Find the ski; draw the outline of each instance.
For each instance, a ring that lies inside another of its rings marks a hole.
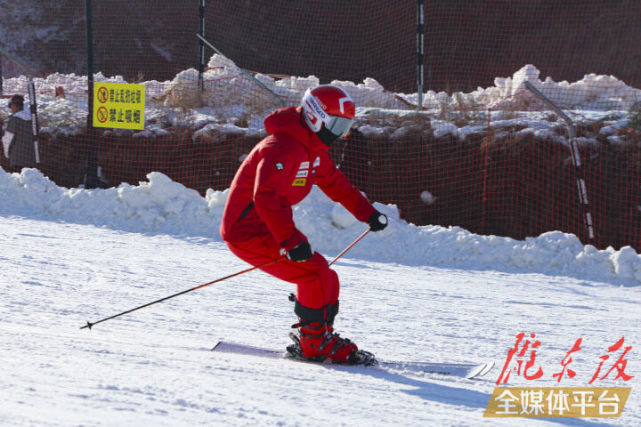
[[[339,366],[362,367],[366,369],[385,369],[454,376],[470,379],[478,378],[487,374],[494,366],[496,362],[492,361],[480,363],[442,363],[407,361],[384,361],[378,360],[373,363],[359,363],[352,365],[339,365]],[[228,353],[270,358],[279,359],[289,359],[309,363],[329,363],[324,361],[315,361],[296,357],[286,350],[280,350],[270,349],[226,341],[220,341],[210,350],[215,352]],[[370,352],[363,352],[364,354],[369,355],[375,360]]]

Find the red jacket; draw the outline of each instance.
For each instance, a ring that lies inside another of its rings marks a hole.
[[[272,112],[264,121],[266,131],[271,134],[257,144],[242,163],[232,182],[224,211],[220,232],[225,241],[238,242],[269,233],[288,251],[306,239],[294,224],[291,206],[297,204],[309,194],[314,183],[333,200],[340,203],[360,221],[367,222],[375,210],[369,202],[347,179],[335,166],[328,154],[328,148],[305,124],[301,114],[301,108],[289,107]]]

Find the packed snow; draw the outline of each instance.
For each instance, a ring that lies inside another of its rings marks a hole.
[[[337,320],[337,330],[384,360],[468,363],[495,360],[498,366],[478,381],[402,370],[317,365],[208,351],[219,339],[274,349],[283,349],[295,318],[287,295],[294,290],[291,285],[254,271],[95,325],[89,332],[81,326],[248,268],[225,247],[217,232],[227,192],[211,191],[204,197],[159,173],[149,173],[147,182],[108,189],[60,189],[35,169],[26,169],[19,174],[0,173],[0,349],[1,425],[119,425],[398,425],[515,425],[636,425],[640,423],[641,400],[638,396],[640,372],[638,307],[641,302],[640,259],[631,249],[598,251],[567,234],[553,232],[525,241],[472,234],[462,229],[410,225],[399,219],[396,207],[376,205],[392,218],[389,228],[368,235],[334,265],[341,279],[341,312]],[[536,358],[546,376],[533,382],[513,374],[508,386],[558,386],[553,374],[561,370],[561,361],[578,337],[583,338],[582,351],[573,355],[574,380],[566,377],[561,385],[586,387],[607,348],[623,337],[631,350],[626,354],[628,381],[606,378],[592,386],[630,386],[633,390],[620,419],[483,419],[483,413],[517,333],[534,333],[541,342]],[[294,209],[296,224],[308,235],[314,248],[332,259],[367,228],[316,190]]]

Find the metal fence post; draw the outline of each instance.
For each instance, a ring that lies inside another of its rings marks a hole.
[[[202,94],[204,87],[204,81],[205,55],[205,45],[202,39],[199,39],[199,87]],[[203,39],[205,38],[205,18],[204,14],[205,10],[205,0],[200,0],[199,11],[200,34]]]
[[[422,109],[423,107],[424,74],[424,0],[417,0],[417,23],[418,21],[417,30],[417,89],[418,99],[417,101],[418,109]]]
[[[84,183],[85,188],[90,189],[96,188],[98,180],[97,175],[97,157],[95,145],[96,135],[95,129],[93,126],[93,108],[94,86],[93,42],[92,21],[92,0],[85,0],[86,16],[86,35],[88,88],[87,93],[87,141],[86,146],[87,152],[86,156],[87,162]]]
[[[573,165],[574,165],[576,173],[576,182],[579,202],[583,214],[584,224],[586,231],[587,238],[591,244],[595,244],[595,229],[588,196],[587,187],[584,176],[584,169],[579,150],[578,143],[576,139],[576,127],[573,121],[552,101],[528,81],[525,81],[524,84],[533,94],[539,98],[567,123],[569,135],[569,148]]]

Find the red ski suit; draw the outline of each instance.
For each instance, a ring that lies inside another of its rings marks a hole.
[[[242,163],[232,182],[224,211],[220,232],[222,237],[232,252],[245,261],[255,266],[274,260],[283,254],[282,249],[289,251],[307,239],[296,227],[293,220],[292,207],[307,196],[315,183],[333,200],[340,203],[360,221],[367,222],[375,210],[369,202],[347,179],[336,167],[328,155],[328,147],[305,124],[300,107],[289,107],[272,112],[264,121],[266,131],[271,134],[257,144]],[[304,307],[319,308],[338,302],[339,292],[339,282],[337,274],[329,268],[327,260],[316,251],[312,258],[304,262],[296,262],[286,259],[261,269],[278,278],[297,285],[297,299]]]

